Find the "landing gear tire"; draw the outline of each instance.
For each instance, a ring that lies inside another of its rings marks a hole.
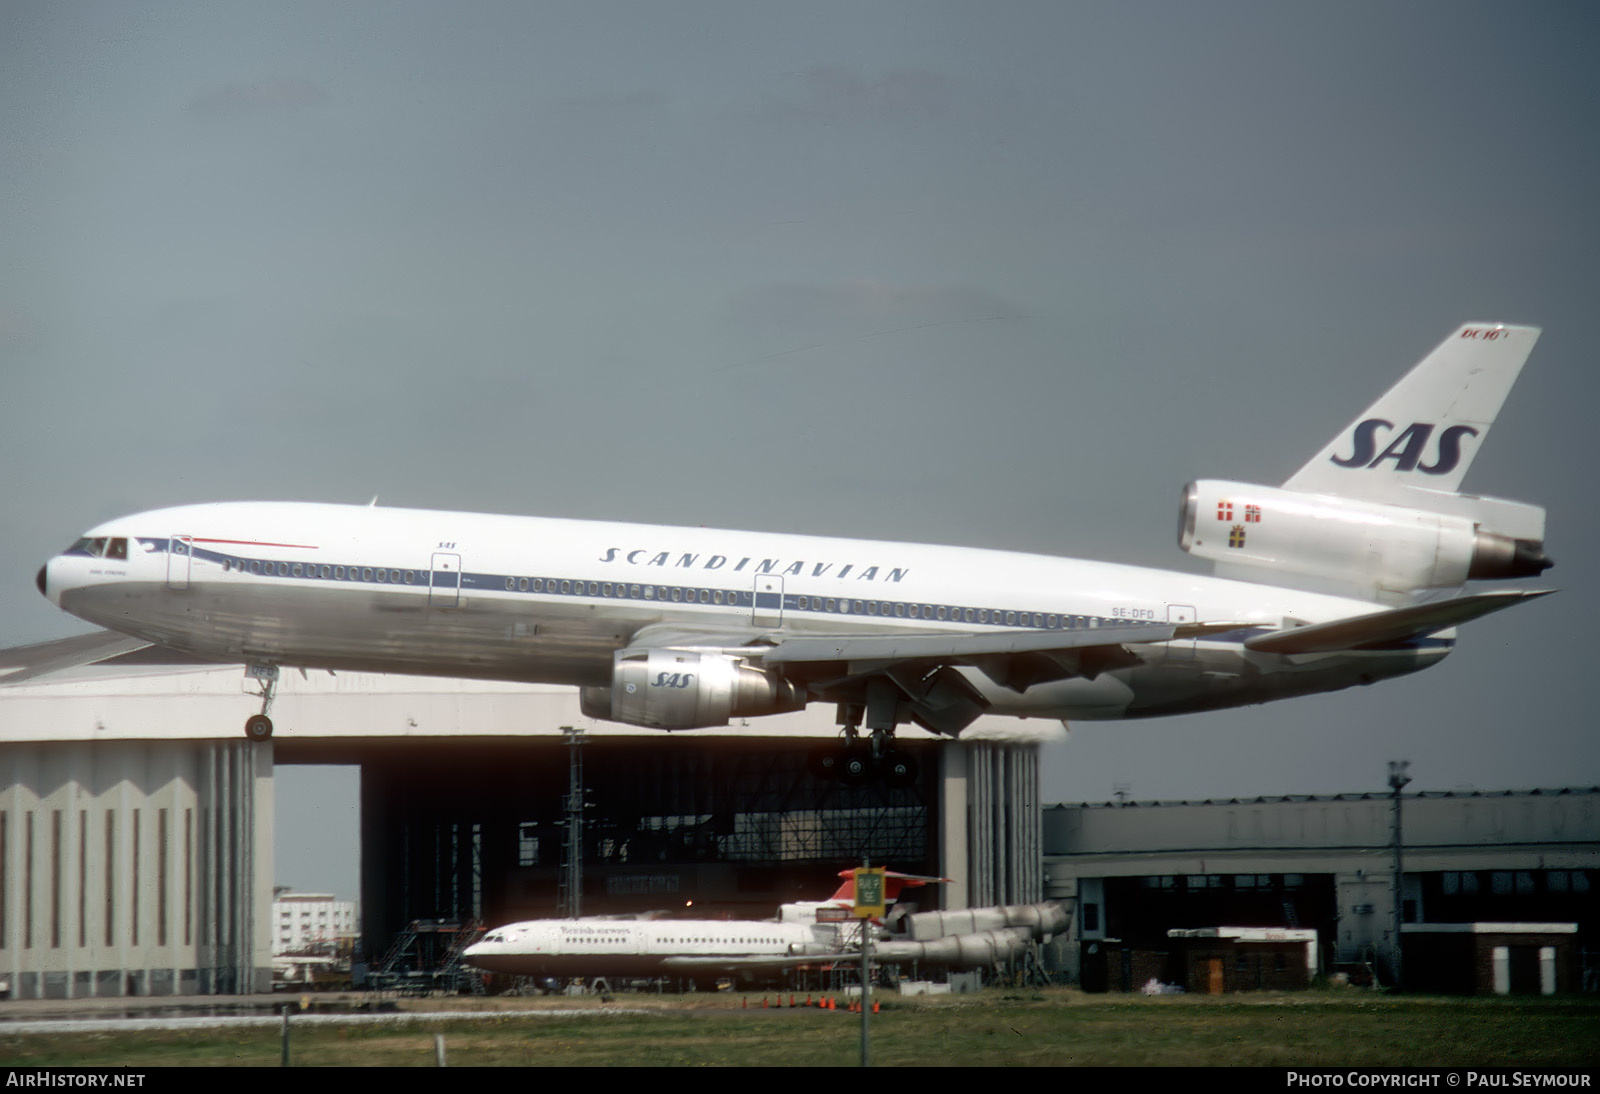
[[[807,757],[807,769],[818,779],[831,779],[837,776],[842,757],[838,748],[830,745],[813,749]]]
[[[898,749],[893,749],[887,753],[880,765],[884,783],[891,788],[906,788],[914,784],[920,771],[912,755]]]
[[[248,718],[245,724],[245,734],[248,739],[259,742],[268,740],[272,737],[273,729],[273,724],[270,718],[264,714],[257,714]]]
[[[850,748],[839,756],[838,775],[840,782],[848,786],[857,786],[865,784],[877,776],[877,765],[866,748]]]

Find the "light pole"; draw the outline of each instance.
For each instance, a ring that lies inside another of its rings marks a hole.
[[[1403,960],[1401,938],[1403,917],[1402,866],[1402,790],[1411,780],[1407,772],[1409,761],[1388,762],[1388,784],[1392,791],[1392,844],[1393,856],[1392,879],[1392,957],[1394,988],[1403,991]]]

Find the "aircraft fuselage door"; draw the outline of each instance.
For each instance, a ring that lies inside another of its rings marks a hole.
[[[782,624],[782,618],[784,594],[784,577],[780,574],[757,574],[754,580],[752,622],[757,627],[778,626]]]
[[[429,607],[451,608],[458,606],[460,601],[461,563],[459,554],[436,552],[431,555],[429,587]]]
[[[1198,620],[1197,612],[1194,606],[1189,605],[1167,604],[1167,623],[1172,624],[1194,623]],[[1176,639],[1167,645],[1169,659],[1194,659],[1196,651],[1195,639]]]
[[[186,535],[175,535],[170,538],[167,556],[167,587],[171,589],[185,590],[189,588],[192,563],[192,547],[193,537]]]

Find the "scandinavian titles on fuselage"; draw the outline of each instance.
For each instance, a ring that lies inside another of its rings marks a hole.
[[[758,561],[752,556],[744,556],[730,566],[731,556],[693,552],[656,551],[648,548],[625,549],[618,547],[610,547],[596,560],[603,563],[620,562],[635,566],[694,568],[716,571],[726,568],[731,572],[793,576],[899,582],[909,574],[909,568],[874,565],[861,566],[855,563],[788,561],[782,559],[764,558]]]

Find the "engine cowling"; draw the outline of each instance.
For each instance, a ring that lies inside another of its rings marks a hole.
[[[587,687],[580,690],[580,706],[585,716],[652,728],[683,729],[723,726],[736,717],[751,717],[800,710],[806,703],[804,691],[772,670],[753,666],[741,658],[718,653],[687,650],[649,648],[616,651],[610,687]]]
[[[1536,576],[1550,566],[1541,540],[1503,535],[1466,515],[1226,481],[1202,480],[1186,486],[1181,509],[1179,542],[1187,553],[1215,561],[1226,575],[1264,582],[1292,576],[1344,590],[1366,590],[1377,598],[1418,589],[1460,587],[1467,579],[1494,579]]]

